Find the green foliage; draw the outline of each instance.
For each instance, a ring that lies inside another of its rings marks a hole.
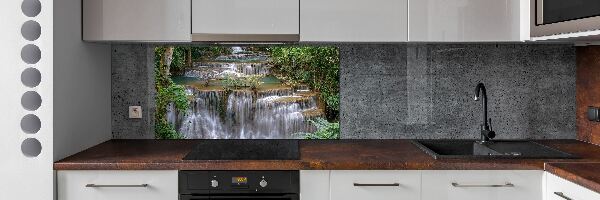
[[[156,101],[157,107],[164,107],[166,108],[170,103],[174,103],[175,107],[179,110],[184,111],[188,109],[189,103],[187,97],[185,93],[185,89],[182,85],[171,84],[166,87],[161,87],[157,88],[157,94]],[[166,115],[166,111],[165,109],[165,113]]]
[[[335,47],[323,47],[317,46],[315,47],[278,47],[270,48],[272,59],[274,66],[274,72],[280,74],[278,77],[293,85],[304,83],[308,84],[310,88],[320,93],[321,101],[325,102],[326,106],[326,115],[329,120],[337,120],[339,116],[339,50]]]
[[[241,78],[229,75],[226,75],[222,81],[223,86],[229,89],[238,89],[244,86],[244,82]]]
[[[228,99],[232,91],[230,88],[225,88],[225,94],[224,92],[223,98],[220,99],[221,101],[217,109],[218,109],[218,112],[221,119],[226,119],[227,111],[227,107]]]
[[[301,133],[295,134],[302,138],[307,139],[340,139],[340,127],[338,122],[333,123],[329,122],[325,119],[320,117],[313,120],[308,120],[311,124],[315,126],[317,129],[315,132],[311,133]]]
[[[189,105],[188,97],[185,93],[185,88],[182,86],[174,84],[167,72],[168,67],[163,63],[164,59],[163,57],[167,47],[157,47],[155,50],[155,80],[156,82],[155,87],[157,92],[156,101],[155,124],[155,132],[156,138],[163,139],[179,139],[183,137],[178,133],[172,125],[168,123],[166,117],[168,106],[172,103],[174,104],[176,109],[180,111],[184,111],[188,109]],[[178,47],[176,47],[173,54],[173,61],[170,66],[177,65],[176,54]]]
[[[331,94],[324,96],[326,104],[332,106],[334,110],[339,112],[339,102],[340,96],[339,98],[339,93],[334,93],[336,94]]]
[[[199,47],[192,47],[191,46],[192,50],[191,54],[192,60],[196,61],[204,59],[209,59],[214,58],[220,55],[226,55],[231,53],[231,48],[226,46],[201,46]]]
[[[157,135],[158,140],[159,139],[183,139],[183,138],[175,129],[172,124],[169,123],[165,121],[157,121],[155,125],[155,132],[157,133],[161,133]]]
[[[251,76],[240,77],[230,76],[226,76],[222,81],[223,86],[227,89],[238,89],[244,87],[248,87],[251,89],[255,90],[263,83],[262,81],[263,75],[249,75]]]
[[[186,52],[188,49],[188,47],[181,47],[177,46],[179,47],[174,47],[173,55],[172,58],[173,58],[170,66],[171,72],[178,72],[183,70],[186,66]]]
[[[245,86],[250,87],[250,89],[255,90],[263,83],[262,80],[265,77],[262,75],[253,75],[245,77],[244,81]]]
[[[186,67],[187,66],[186,61],[186,56],[187,52],[192,47],[178,46],[173,48],[173,52],[172,59],[171,63],[169,67],[170,69],[170,73],[175,74],[176,74],[183,71]],[[155,65],[156,67],[160,67],[162,65],[161,60],[162,56],[163,58],[164,53],[168,47],[165,46],[155,47]]]

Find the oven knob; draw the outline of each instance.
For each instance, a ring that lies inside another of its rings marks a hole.
[[[267,181],[263,179],[263,181],[262,179],[259,183],[260,186],[264,188],[265,187],[268,185]]]
[[[211,182],[211,187],[215,188],[218,187],[219,184],[217,180],[211,180],[210,184]]]

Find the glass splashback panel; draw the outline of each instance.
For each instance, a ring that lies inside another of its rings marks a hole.
[[[157,95],[156,100],[155,129],[156,137],[162,139],[280,139],[303,138],[334,139],[339,137],[339,52],[337,47],[319,46],[245,46],[241,47],[221,46],[162,46],[155,49],[155,66]]]

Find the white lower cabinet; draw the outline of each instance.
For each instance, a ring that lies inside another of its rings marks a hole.
[[[304,170],[300,172],[300,200],[329,200],[330,184],[330,170]]]
[[[600,200],[600,194],[583,187],[572,182],[566,180],[550,173],[546,172],[545,177],[546,175],[546,183],[545,200]]]
[[[145,170],[141,171],[130,171],[126,170],[110,171],[67,170],[63,171],[57,171],[57,200],[134,200],[138,199],[143,200],[178,200],[178,175],[177,171],[166,170],[158,171]]]
[[[457,170],[453,171],[447,170],[438,170],[434,171],[422,171],[422,200],[543,200],[543,190],[542,183],[543,171],[529,170]]]
[[[329,171],[322,170],[318,171],[300,171],[301,200],[543,200],[543,180],[544,172],[536,170],[333,170]]]
[[[302,170],[300,174],[300,200],[570,200],[600,200],[600,194],[546,172],[533,170],[361,170]],[[108,171],[100,170],[66,170],[57,172],[57,200],[64,200],[178,200],[178,173],[174,170],[141,170],[137,171],[121,170]]]
[[[342,170],[333,170],[330,176],[330,196],[331,200],[416,200],[420,198],[421,184],[420,175],[420,171],[400,171],[396,170],[382,171],[373,170],[365,171],[360,171],[352,170],[348,171]]]

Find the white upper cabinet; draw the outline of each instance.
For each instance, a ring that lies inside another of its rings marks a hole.
[[[300,28],[299,14],[300,4],[299,0],[192,0],[192,39],[195,41],[298,41]]]
[[[524,0],[304,0],[127,0],[83,0],[83,39],[87,41],[163,41],[256,42],[298,41],[305,42],[506,42],[530,40],[531,8],[530,1]]]
[[[191,23],[190,0],[83,0],[82,12],[83,14],[83,41],[173,41],[177,42],[182,41],[190,41]]]
[[[308,42],[407,42],[408,0],[302,0],[300,11],[300,40]]]
[[[530,5],[528,0],[411,0],[409,3],[409,35],[408,40],[418,42],[477,42],[510,41],[524,41],[530,39],[530,18],[529,11]]]

